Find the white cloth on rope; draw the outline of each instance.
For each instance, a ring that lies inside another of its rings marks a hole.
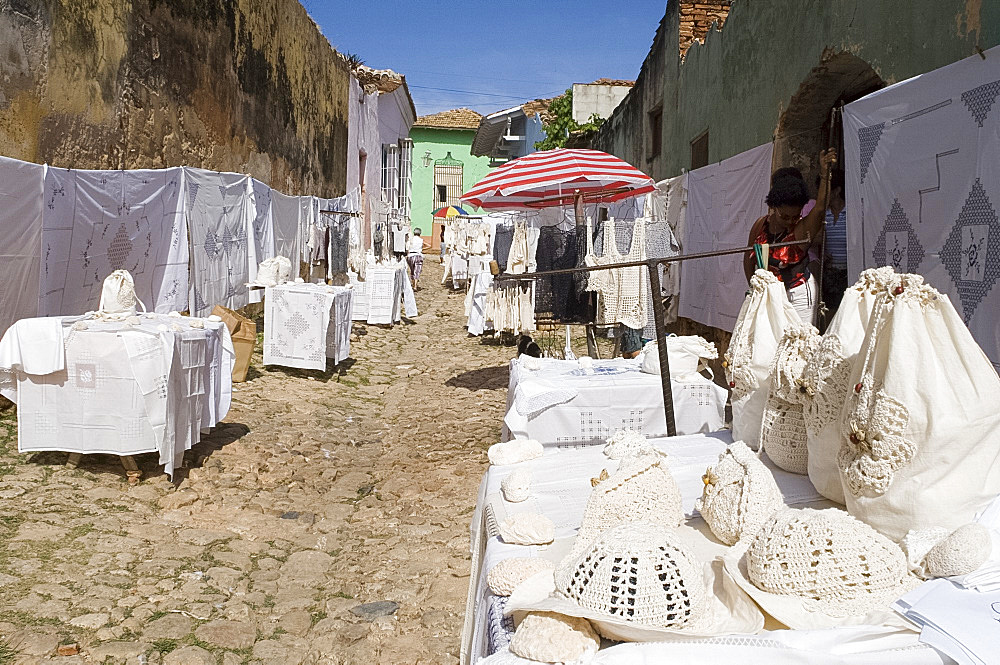
[[[3,240],[0,244],[0,284],[4,285],[3,297],[0,297],[0,336],[17,320],[38,316],[39,276],[41,238],[43,231],[43,196],[45,167],[0,156],[0,227],[3,231]]]

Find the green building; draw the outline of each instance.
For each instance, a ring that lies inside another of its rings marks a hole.
[[[460,108],[417,118],[409,133],[413,143],[413,161],[411,227],[421,229],[423,237],[428,238],[433,248],[439,248],[441,223],[435,223],[432,217],[433,211],[445,206],[460,206],[470,213],[480,212],[461,204],[460,196],[490,172],[489,157],[475,157],[471,155],[471,147],[482,116],[473,110]]]

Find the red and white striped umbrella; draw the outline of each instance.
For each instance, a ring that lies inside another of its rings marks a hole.
[[[653,191],[655,186],[652,178],[617,157],[600,151],[585,149],[557,149],[532,153],[512,161],[493,171],[461,197],[462,201],[487,209],[534,209],[573,204],[576,193],[581,193],[586,201],[612,202]]]

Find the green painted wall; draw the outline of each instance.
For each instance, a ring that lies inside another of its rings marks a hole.
[[[435,208],[434,197],[434,160],[444,159],[450,151],[453,158],[463,162],[463,192],[467,191],[490,171],[489,157],[473,157],[470,152],[475,130],[457,130],[436,128],[414,127],[409,134],[413,144],[413,162],[411,224],[411,228],[420,228],[424,237],[430,237],[433,228],[432,215]],[[424,154],[430,150],[431,160],[429,166],[424,166]],[[470,213],[480,211],[463,206]]]
[[[894,83],[968,57],[1000,43],[1000,1],[979,0],[735,0],[722,30],[711,30],[703,43],[694,44],[681,62],[678,49],[679,3],[671,0],[633,90],[606,123],[594,141],[594,147],[623,157],[659,180],[690,168],[690,141],[709,131],[709,161],[713,163],[776,138],[775,164],[803,166],[816,158],[797,153],[819,141],[822,105],[831,94],[825,113],[836,100],[834,87],[849,87],[862,73],[855,65],[868,69],[882,85]],[[650,147],[649,113],[662,104],[662,144],[658,156]],[[818,135],[811,141],[794,136],[814,128]],[[791,108],[799,117],[792,123],[786,114]],[[816,107],[810,121],[810,104]]]

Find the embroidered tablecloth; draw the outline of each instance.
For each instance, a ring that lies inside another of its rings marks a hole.
[[[336,364],[348,357],[350,350],[351,312],[353,289],[349,287],[335,287],[321,284],[289,283],[265,289],[265,320],[264,365],[277,365],[305,369],[326,370],[327,358],[333,358]]]

